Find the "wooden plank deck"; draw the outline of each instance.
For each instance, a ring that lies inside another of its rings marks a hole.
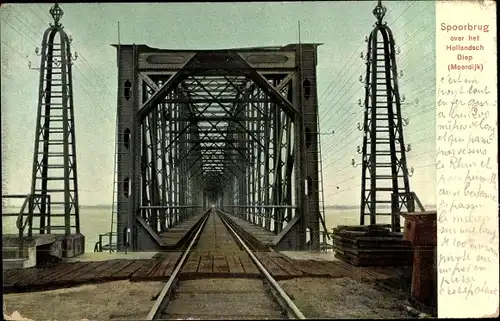
[[[86,262],[71,262],[73,263],[62,262],[52,267],[46,268],[13,269],[4,272],[4,289],[5,293],[14,292],[32,291],[77,285],[82,284],[129,279],[133,273],[146,264],[147,260],[112,260],[108,261]]]
[[[173,248],[177,247],[186,236],[200,220],[207,213],[202,213],[204,214],[199,214],[192,217],[182,222],[178,225],[173,227],[167,231],[159,234],[159,238],[161,239],[163,246],[169,248]]]
[[[151,281],[168,280],[182,255],[181,251],[159,252],[152,259],[132,260],[117,260],[86,262],[60,263],[52,267],[9,270],[3,273],[5,283],[4,291],[25,291],[58,287],[74,286],[78,284],[101,282],[123,279],[133,281]],[[235,243],[231,234],[225,227],[223,221],[212,212],[206,227],[202,233],[194,250],[187,258],[180,275],[180,279],[199,278],[225,278],[230,277],[253,278],[261,278],[261,272],[250,256]],[[344,262],[334,261],[296,260],[282,254],[265,248],[261,251],[254,252],[256,256],[273,277],[278,280],[302,277],[316,277],[331,278],[350,277],[356,279],[388,279],[396,273],[384,268],[372,269],[354,267]],[[175,238],[179,242],[189,234],[193,227],[204,215],[199,215],[177,228],[177,234],[170,238],[173,245]],[[251,231],[264,230],[258,226],[250,227],[246,221],[241,228]],[[274,237],[271,232],[266,232]],[[253,243],[258,243],[254,238]]]
[[[168,252],[151,259],[132,260],[118,259],[108,261],[60,263],[53,267],[47,268],[14,269],[3,271],[5,293],[28,291],[71,286],[88,283],[94,283],[118,280],[143,281],[153,281],[168,280],[183,252]],[[295,260],[276,252],[258,252],[255,254],[275,279],[279,280],[302,277],[316,277],[333,278],[348,277],[359,280],[380,280],[389,279],[401,272],[399,267],[381,267],[356,267],[340,261]],[[199,253],[195,252],[187,258],[180,275],[181,279],[198,278],[236,277],[251,278],[260,277],[260,272],[249,256],[245,252],[233,253],[227,253],[213,252]]]
[[[257,240],[262,244],[269,247],[274,245],[274,241],[277,236],[271,232],[266,230],[262,227],[254,224],[250,222],[239,218],[228,213],[224,213],[229,219],[243,230],[249,234]]]
[[[242,275],[246,272],[245,271],[242,265],[241,261],[238,256],[233,254],[234,255],[228,255],[226,256],[226,260],[228,265],[229,271],[231,274],[237,276]]]

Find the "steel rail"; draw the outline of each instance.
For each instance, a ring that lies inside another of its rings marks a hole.
[[[178,275],[182,268],[187,257],[190,253],[191,249],[196,242],[204,227],[206,222],[210,216],[210,210],[205,216],[196,233],[186,249],[183,254],[181,258],[177,264],[169,279],[161,291],[147,316],[145,320],[154,320],[161,311],[165,304],[165,300],[173,288],[175,281],[177,281]]]
[[[254,262],[265,277],[268,282],[272,285],[272,287],[279,295],[283,300],[286,305],[288,311],[291,311],[296,319],[306,319],[302,313],[297,307],[286,293],[266,269],[263,265],[253,253],[246,244],[240,237],[238,234],[231,226],[228,219],[224,215],[220,215],[218,210],[217,215],[222,219],[226,226],[231,232]]]

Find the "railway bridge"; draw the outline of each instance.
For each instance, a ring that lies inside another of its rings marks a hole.
[[[72,67],[77,56],[71,53],[71,40],[61,24],[63,10],[56,4],[49,10],[54,20],[44,34],[40,51],[40,80],[31,192],[27,195],[4,195],[3,198],[20,198],[25,200],[18,213],[3,213],[2,218],[14,215],[19,234],[2,236],[3,242],[5,291],[17,291],[127,279],[133,281],[167,280],[147,316],[148,320],[190,316],[193,304],[201,308],[196,313],[209,318],[274,317],[305,318],[303,314],[276,280],[307,277],[389,280],[404,272],[400,267],[413,264],[411,242],[402,236],[399,216],[404,212],[425,211],[418,198],[410,189],[406,155],[411,149],[405,145],[403,129],[407,121],[402,115],[395,44],[391,30],[383,20],[387,10],[379,1],[373,13],[378,21],[367,39],[367,53],[362,55],[367,70],[364,78],[365,98],[359,103],[364,109],[363,122],[358,125],[364,144],[358,148],[362,165],[361,184],[360,226],[338,227],[331,234],[325,223],[316,71],[319,43],[295,43],[283,46],[205,50],[177,50],[154,48],[141,44],[115,44],[118,73],[113,205],[110,232],[99,235],[94,252],[154,253],[148,258],[139,258],[130,254],[128,258],[100,260],[70,258],[85,257],[85,238],[80,228]],[[335,247],[337,260],[303,260],[284,255],[286,251],[320,251]],[[256,299],[258,310],[239,297],[242,291]],[[356,269],[366,265],[393,266],[384,270]],[[379,217],[390,217],[390,224],[381,226]],[[218,278],[215,292],[210,292],[212,278]],[[231,283],[219,280],[231,276]],[[242,286],[235,291],[234,281]]]
[[[403,238],[399,216],[404,212],[425,211],[418,198],[410,189],[406,155],[411,149],[404,143],[403,128],[408,121],[402,116],[395,43],[391,30],[383,20],[387,9],[379,1],[373,12],[377,21],[367,40],[367,53],[362,57],[366,65],[365,90],[363,123],[358,124],[364,143],[358,150],[362,157],[360,226],[338,228],[331,234],[325,223],[316,71],[319,43],[295,43],[283,46],[206,50],[170,50],[135,44],[115,44],[118,70],[117,107],[113,205],[110,232],[99,235],[94,252],[157,253],[151,258],[69,263],[63,259],[81,256],[85,251],[85,239],[80,228],[72,67],[76,56],[71,53],[71,41],[60,22],[64,11],[56,4],[49,10],[54,20],[44,34],[40,54],[40,81],[31,193],[27,195],[7,195],[3,198],[25,198],[19,213],[2,214],[16,217],[17,235],[3,235],[3,254],[10,254],[10,271],[4,272],[8,291],[109,280],[168,280],[147,319],[187,314],[168,310],[166,304],[180,279],[224,277],[265,279],[280,308],[273,304],[256,316],[274,315],[300,318],[304,317],[275,280],[308,276],[390,278],[392,272],[356,271],[346,263],[298,260],[282,255],[280,251],[319,251],[334,247],[340,258],[354,265],[408,266],[412,262],[411,242]],[[381,227],[379,217],[390,217],[390,224]],[[231,285],[219,283],[223,293],[231,292]],[[226,295],[212,299],[222,304],[228,300]],[[267,303],[263,288],[256,296]],[[246,286],[253,290],[261,287],[249,282]]]
[[[133,250],[150,250],[168,246],[168,236],[171,228],[210,207],[215,207],[260,227],[270,243],[278,249],[303,250],[308,248],[320,250],[320,229],[324,224],[320,204],[321,182],[318,167],[318,124],[316,78],[317,50],[318,44],[293,44],[281,47],[265,47],[222,50],[171,50],[151,48],[144,45],[122,45],[116,45],[118,64],[118,97],[115,200],[116,248],[120,250],[126,246]]]
[[[325,225],[316,72],[318,43],[301,43],[282,46],[209,50],[177,50],[153,48],[136,44],[115,44],[118,70],[117,111],[113,205],[110,232],[99,236],[94,251],[126,252],[171,250],[178,248],[208,208],[216,208],[230,216],[253,239],[277,250],[324,250],[331,235]],[[4,245],[34,242],[41,246],[59,242],[58,254],[70,257],[84,253],[84,238],[80,230],[72,69],[76,56],[71,53],[71,42],[61,22],[63,11],[56,3],[50,10],[53,20],[43,37],[40,55],[40,82],[31,191],[30,195],[8,195],[3,197],[26,198],[20,212],[15,213],[19,235],[10,238]],[[357,148],[362,157],[360,224],[378,225],[378,217],[389,216],[391,232],[400,232],[400,212],[414,212],[416,203],[424,210],[415,194],[410,189],[405,154],[410,150],[404,143],[403,128],[407,121],[402,116],[401,104],[404,99],[399,93],[395,43],[391,30],[383,20],[386,10],[380,1],[373,12],[378,21],[367,39],[366,72],[364,79],[365,99],[359,103],[365,110],[363,123],[357,126],[363,133],[363,146]]]
[[[117,107],[113,207],[110,232],[99,236],[94,251],[156,251],[176,249],[208,208],[215,208],[231,216],[256,240],[277,250],[319,250],[325,248],[330,234],[325,224],[316,72],[318,43],[301,43],[282,46],[209,50],[177,50],[153,48],[136,44],[115,44],[118,70]],[[38,244],[49,244],[57,238],[65,257],[83,254],[85,241],[80,229],[72,69],[76,56],[71,53],[71,42],[61,22],[63,11],[57,4],[49,10],[54,20],[44,34],[41,48],[40,81],[31,193],[27,195],[8,195],[3,197],[26,198],[17,218],[17,243],[24,243],[25,235],[32,240],[35,233]],[[391,30],[383,20],[387,9],[379,2],[373,12],[377,20],[373,30],[367,38],[367,54],[362,56],[366,65],[365,86],[364,121],[357,126],[363,133],[363,146],[357,148],[362,157],[360,224],[377,225],[378,217],[387,216],[391,218],[390,230],[400,232],[400,212],[414,212],[416,203],[424,210],[415,194],[410,190],[406,154],[411,149],[405,145],[403,129],[407,121],[402,115],[395,44]]]

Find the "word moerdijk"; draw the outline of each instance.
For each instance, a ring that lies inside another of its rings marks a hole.
[[[456,45],[447,45],[446,48],[447,50],[452,51],[462,50],[465,51],[473,51],[484,50],[484,49],[483,45],[470,45],[466,46],[458,44]]]

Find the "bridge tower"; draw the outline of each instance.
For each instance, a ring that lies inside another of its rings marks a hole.
[[[74,112],[72,77],[72,60],[76,59],[77,55],[73,58],[71,52],[71,41],[60,22],[64,12],[56,3],[49,11],[54,20],[44,34],[41,49],[36,48],[36,53],[41,56],[39,72],[39,93],[32,176],[31,194],[39,196],[30,207],[35,209],[34,214],[34,230],[39,230],[39,234],[53,234],[62,240],[63,256],[70,257],[80,254],[84,252],[84,239],[80,232],[76,152]]]
[[[408,211],[413,211],[412,193],[410,193],[409,176],[406,160],[406,153],[410,149],[404,145],[403,125],[407,124],[401,113],[401,105],[402,99],[399,92],[398,79],[399,75],[397,70],[395,43],[392,31],[383,20],[387,10],[380,0],[373,11],[377,20],[373,30],[367,38],[368,48],[366,56],[362,54],[366,64],[365,90],[364,107],[365,108],[363,125],[358,124],[358,129],[363,131],[363,147],[358,146],[358,153],[362,154],[362,168],[360,224],[365,226],[365,219],[368,215],[370,225],[377,224],[377,218],[391,216],[391,231],[400,232],[399,212],[404,208]],[[351,163],[356,166],[354,158]]]

